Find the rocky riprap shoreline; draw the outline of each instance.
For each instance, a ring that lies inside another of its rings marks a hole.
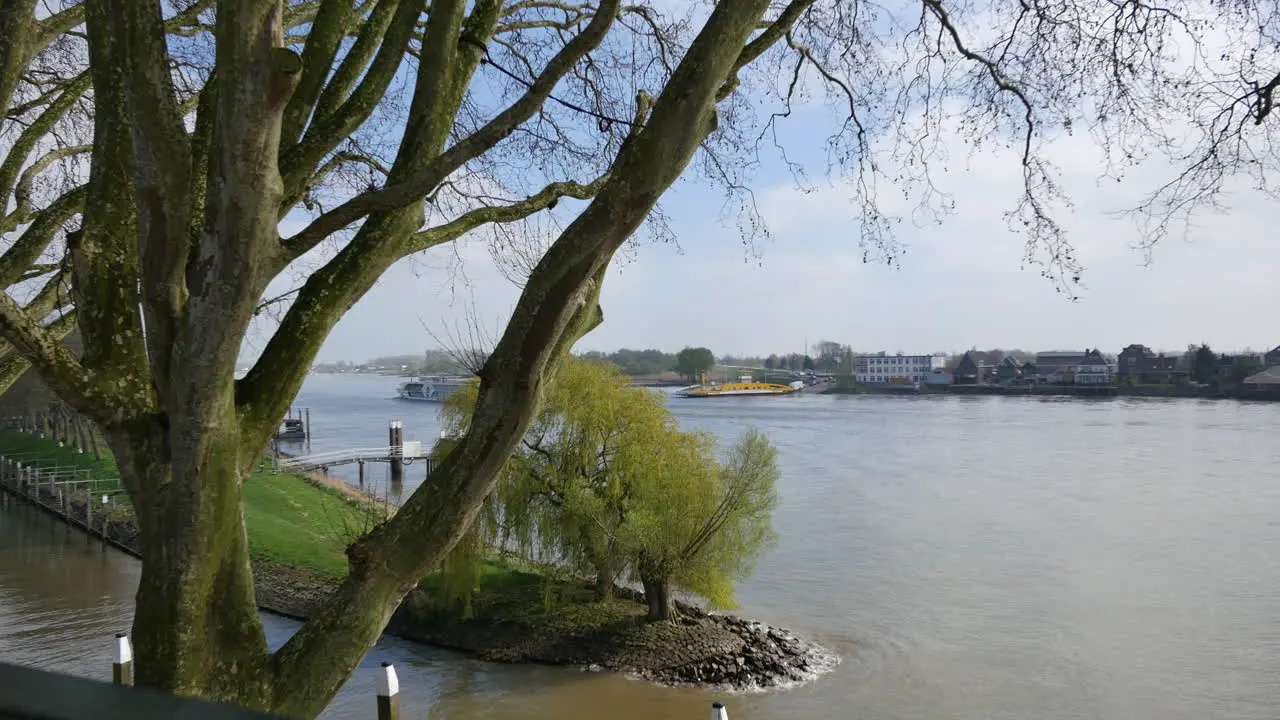
[[[388,629],[398,636],[465,652],[487,661],[511,663],[534,662],[543,664],[577,666],[584,670],[620,672],[660,684],[713,686],[730,691],[747,691],[790,686],[812,679],[839,662],[836,655],[786,630],[732,616],[709,613],[697,607],[677,602],[678,617],[669,622],[645,622],[641,593],[618,587],[610,618],[569,628],[553,619],[513,621],[507,618],[460,620],[432,608],[431,600],[415,590],[399,609]]]
[[[836,664],[837,658],[832,654],[784,629],[772,627],[758,622],[732,616],[709,615],[700,621],[715,625],[737,640],[728,638],[721,646],[708,648],[704,657],[676,666],[633,670],[635,674],[644,679],[665,684],[680,685],[692,684],[717,686],[735,690],[754,690],[798,684],[815,677]]]

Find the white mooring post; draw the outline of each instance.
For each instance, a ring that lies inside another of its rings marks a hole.
[[[382,661],[378,680],[377,699],[377,720],[400,720],[398,700],[399,687],[398,678],[393,665]]]
[[[133,685],[133,655],[130,641],[126,634],[119,632],[116,636],[117,643],[116,656],[113,666],[113,682],[118,685]]]
[[[727,712],[723,704],[717,701],[718,702],[713,702],[710,716],[710,720],[728,720]]]

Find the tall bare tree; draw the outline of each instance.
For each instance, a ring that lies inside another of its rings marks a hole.
[[[747,233],[760,231],[748,186],[757,152],[769,151],[805,87],[827,93],[837,111],[828,146],[832,165],[852,190],[862,245],[870,256],[894,258],[893,218],[880,210],[878,188],[895,183],[939,212],[949,205],[931,186],[929,172],[950,139],[1015,145],[1023,182],[1009,216],[1027,235],[1027,252],[1059,286],[1069,289],[1081,270],[1051,212],[1062,198],[1043,147],[1073,121],[1117,135],[1153,122],[1167,81],[1184,73],[1162,43],[1180,34],[1196,39],[1192,10],[1208,21],[1231,10],[1209,0],[1171,10],[1136,0],[908,1],[887,7],[862,0],[739,0],[681,4],[676,14],[643,0],[217,0],[89,0],[49,9],[33,0],[0,0],[0,98],[43,155],[11,145],[0,179],[7,198],[12,174],[48,161],[64,168],[88,146],[88,176],[39,210],[8,252],[78,219],[66,241],[74,303],[86,349],[79,359],[65,350],[34,308],[0,295],[0,333],[66,402],[104,427],[137,512],[144,560],[134,624],[139,684],[302,716],[318,714],[379,635],[400,600],[461,538],[537,407],[540,387],[569,347],[603,319],[598,301],[607,264],[691,163],[739,204]],[[398,514],[349,546],[350,573],[324,607],[278,651],[270,653],[257,617],[241,502],[241,486],[334,324],[399,258],[543,213],[566,219],[553,241],[533,259],[513,316],[478,373],[482,382],[470,430]],[[233,377],[242,339],[271,279],[300,264],[311,269],[247,377]],[[64,104],[92,118],[85,140],[63,144],[38,119]],[[1251,89],[1259,121],[1269,117],[1271,83]],[[307,219],[304,229],[281,238],[284,216]]]
[[[76,11],[54,14],[37,23],[30,21],[35,2],[0,2],[0,70],[0,195],[0,234],[4,251],[0,258],[0,285],[15,302],[23,302],[26,316],[53,341],[61,340],[75,325],[75,313],[69,289],[64,236],[65,227],[81,210],[85,194],[82,177],[74,171],[88,155],[91,119],[80,104],[91,86],[83,68],[66,63],[63,33],[80,21]],[[10,387],[32,364],[9,343],[0,343],[0,392]]]

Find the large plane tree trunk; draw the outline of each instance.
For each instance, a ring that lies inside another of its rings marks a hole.
[[[144,561],[136,599],[133,639],[138,660],[135,679],[140,686],[162,688],[179,694],[211,698],[253,708],[270,709],[272,702],[271,660],[257,611],[239,488],[247,474],[234,418],[223,417],[223,426],[213,425],[201,433],[167,433],[157,424],[146,422],[110,431],[109,438],[125,483],[130,488],[140,529],[140,548]]]

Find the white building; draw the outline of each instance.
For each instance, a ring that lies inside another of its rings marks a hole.
[[[854,357],[854,373],[856,382],[864,384],[899,383],[916,383],[925,382],[934,371],[946,368],[946,357],[942,355],[890,355],[880,353],[876,355],[862,355]]]

